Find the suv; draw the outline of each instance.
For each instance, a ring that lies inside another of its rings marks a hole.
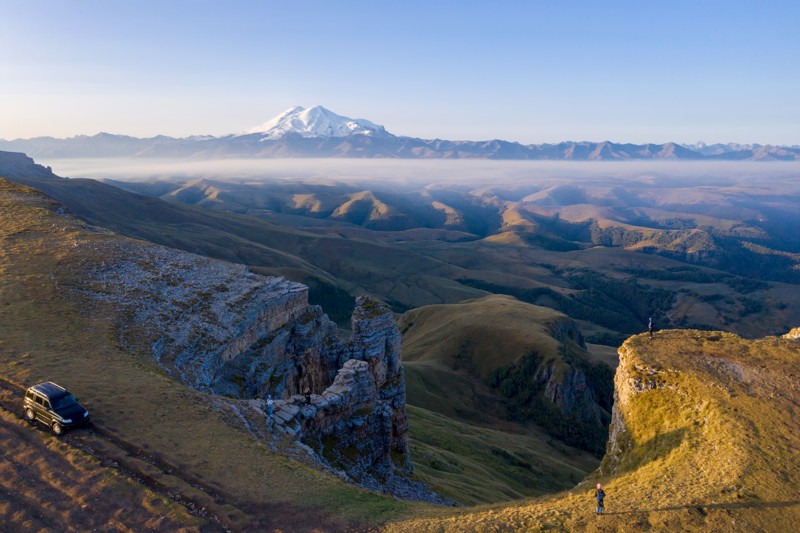
[[[65,429],[86,424],[89,420],[89,414],[66,389],[52,382],[45,382],[33,386],[27,389],[23,404],[25,418],[31,423],[37,420],[49,426],[53,433],[58,436],[62,435]]]

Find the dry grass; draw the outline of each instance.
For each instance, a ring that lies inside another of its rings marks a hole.
[[[800,387],[795,383],[800,350],[796,341],[774,338],[751,341],[726,333],[677,330],[659,332],[652,340],[646,334],[630,338],[622,348],[617,383],[622,414],[629,430],[616,461],[608,454],[600,471],[574,490],[539,500],[521,501],[511,505],[470,509],[454,515],[401,522],[389,526],[389,531],[534,531],[551,529],[565,531],[797,531],[800,526],[800,499],[798,495],[800,452]],[[602,481],[607,489],[606,516],[597,517],[593,515],[592,483]],[[635,383],[643,392],[630,393]]]
[[[94,242],[117,237],[88,230],[71,218],[54,214],[55,204],[37,192],[0,179],[0,375],[21,386],[47,380],[59,382],[76,394],[92,413],[95,425],[135,448],[154,455],[186,473],[200,486],[207,486],[222,495],[230,510],[225,519],[233,529],[245,529],[247,525],[260,523],[304,531],[323,523],[331,530],[343,529],[349,522],[372,523],[409,510],[413,505],[360,490],[270,452],[269,448],[227,425],[199,394],[168,378],[145,354],[129,353],[118,344],[115,309],[85,301],[73,289],[86,266],[105,259],[94,255]]]
[[[102,530],[136,533],[141,530],[162,531],[199,531],[203,520],[189,514],[186,508],[120,474],[116,469],[103,465],[95,458],[62,442],[42,431],[35,431],[26,423],[5,411],[0,411],[0,495],[0,528],[4,525],[17,531],[79,531]]]
[[[568,531],[800,531],[800,471],[800,391],[796,382],[800,349],[795,341],[773,338],[751,341],[720,332],[666,331],[631,338],[622,348],[618,386],[630,386],[628,379],[640,379],[645,391],[631,395],[622,412],[629,429],[627,444],[616,463],[607,460],[601,472],[571,491],[543,498],[457,510],[412,504],[361,491],[279,456],[226,424],[195,392],[172,381],[141,354],[125,352],[117,342],[114,309],[89,306],[71,289],[85,264],[104,259],[93,255],[93,241],[112,237],[83,228],[76,220],[53,213],[54,203],[36,192],[0,181],[0,375],[21,386],[51,378],[71,388],[92,412],[97,426],[124,443],[157,456],[197,482],[180,490],[211,488],[223,497],[218,507],[233,530],[250,528],[297,530],[364,528],[391,520],[386,529],[393,531],[533,531],[550,529]],[[607,516],[594,517],[590,485],[599,480],[607,484]],[[133,487],[130,501],[145,501],[146,488]],[[600,250],[591,257],[613,261],[618,255]],[[572,255],[573,267],[589,257]],[[466,260],[469,249],[451,251]],[[172,508],[176,522],[185,518],[178,509]],[[60,445],[47,450],[61,455]],[[510,275],[526,272],[520,267]]]

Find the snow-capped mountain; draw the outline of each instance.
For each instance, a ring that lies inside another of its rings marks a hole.
[[[297,106],[287,110],[279,115],[262,124],[241,132],[239,135],[247,135],[258,134],[264,139],[280,139],[289,134],[294,134],[306,138],[334,138],[360,135],[378,138],[393,137],[383,127],[365,119],[353,119],[339,115],[321,106],[315,106],[307,109]]]
[[[156,158],[189,157],[197,159],[230,158],[289,158],[330,157],[353,158],[460,159],[474,159],[612,161],[661,159],[674,160],[709,160],[800,161],[800,146],[741,145],[737,144],[694,145],[662,144],[623,144],[611,142],[563,142],[556,144],[523,144],[501,140],[467,141],[432,140],[393,135],[379,125],[364,119],[353,119],[339,115],[321,106],[308,108],[294,107],[260,125],[238,133],[221,136],[195,136],[184,138],[158,136],[146,139],[103,133],[92,136],[81,135],[65,139],[42,137],[30,139],[0,140],[0,150],[23,152],[35,158],[62,158],[149,157]]]

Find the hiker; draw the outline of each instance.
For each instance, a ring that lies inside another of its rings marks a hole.
[[[311,392],[309,388],[307,386],[304,390],[305,402],[310,405],[311,403]]]
[[[648,328],[649,334],[651,338],[653,337],[654,327],[654,325],[652,317],[649,318]]]
[[[596,487],[596,491],[595,496],[597,503],[596,514],[602,514],[604,511],[604,503],[605,493],[602,487],[602,484],[598,483]]]
[[[267,403],[268,409],[268,414],[269,418],[272,418],[273,414],[273,405],[274,403],[271,395],[272,394],[268,395]]]

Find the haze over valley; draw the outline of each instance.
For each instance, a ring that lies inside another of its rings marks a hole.
[[[76,176],[106,176],[108,184],[171,203],[196,206],[212,212],[248,215],[284,228],[300,229],[320,245],[304,246],[300,262],[310,261],[321,270],[290,274],[299,281],[314,280],[351,293],[367,289],[396,304],[398,312],[426,304],[459,302],[467,295],[528,290],[539,294],[530,303],[545,302],[551,289],[561,294],[575,272],[591,273],[591,280],[621,280],[644,291],[619,305],[640,310],[591,327],[609,335],[630,334],[643,328],[650,314],[657,313],[660,326],[727,327],[746,336],[778,333],[793,324],[794,290],[773,284],[797,283],[799,243],[792,229],[797,223],[797,163],[568,163],[461,161],[372,161],[328,160],[165,162],[158,164],[113,160],[101,164],[97,161],[65,160],[52,163]],[[684,285],[669,304],[649,309],[650,289],[692,280],[702,281],[692,289]],[[388,263],[349,256],[344,249],[386,249],[392,258]],[[273,263],[220,250],[217,255],[265,268]],[[96,212],[90,214],[100,224],[112,228],[122,223],[111,211],[104,219]],[[759,306],[760,321],[740,320],[744,308],[753,314]],[[181,244],[187,251],[209,246],[190,240]],[[273,241],[283,252],[299,253],[279,241]],[[752,281],[730,292],[735,279]],[[727,273],[728,278],[711,275],[708,268]],[[405,265],[400,273],[393,260]],[[237,235],[252,240],[253,234]]]

